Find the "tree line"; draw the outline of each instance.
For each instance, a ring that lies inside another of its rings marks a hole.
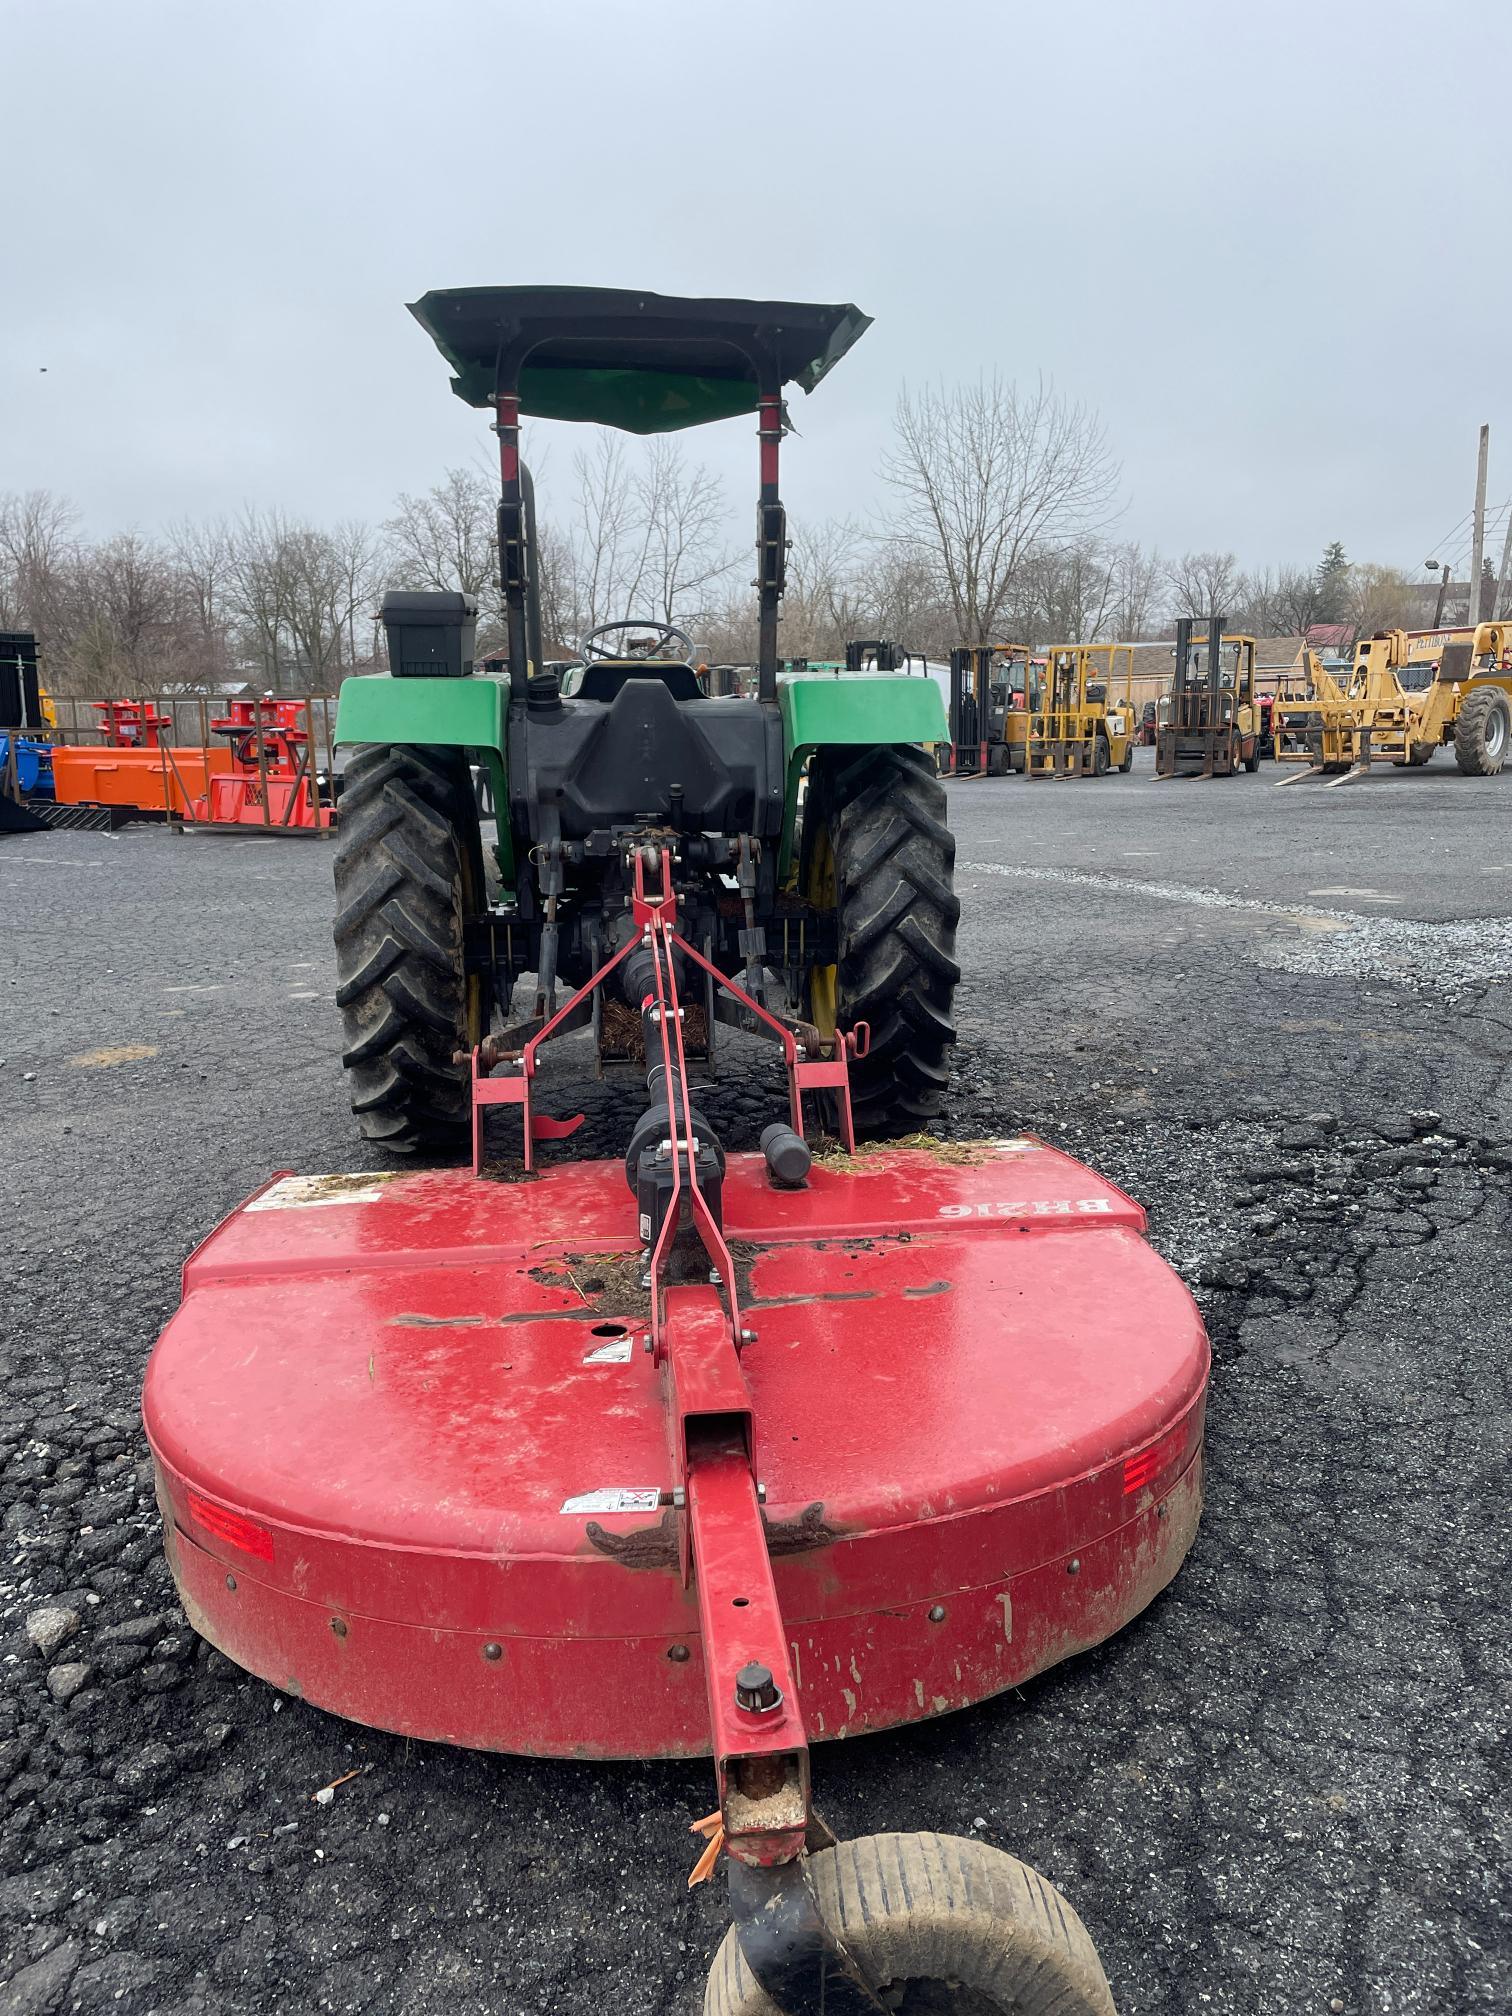
[[[782,636],[786,656],[831,659],[849,636],[889,636],[937,658],[962,641],[1075,642],[1169,637],[1176,615],[1224,614],[1232,627],[1271,637],[1336,624],[1343,638],[1416,621],[1420,593],[1399,568],[1351,561],[1337,542],[1315,564],[1245,569],[1227,549],[1168,555],[1117,535],[1122,479],[1099,416],[1041,382],[1025,389],[992,375],[971,384],[900,392],[869,518],[793,523]],[[87,539],[73,505],[47,490],[0,496],[0,629],[37,632],[51,689],[84,697],[212,689],[244,680],[262,691],[332,691],[346,673],[384,663],[377,610],[384,588],[460,589],[479,598],[481,653],[502,643],[494,477],[458,467],[421,495],[401,494],[385,521],[318,526],[276,509]],[[627,614],[680,623],[711,662],[750,662],[756,647],[749,550],[730,539],[731,506],[724,484],[673,435],[638,443],[601,431],[573,456],[571,479],[542,511],[537,557],[547,648],[567,654],[593,626]]]

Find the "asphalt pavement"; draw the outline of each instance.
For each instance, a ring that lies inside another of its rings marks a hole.
[[[965,1137],[1033,1129],[1089,1160],[1148,1206],[1154,1240],[1195,1286],[1214,1340],[1205,1523],[1177,1583],[1119,1638],[997,1702],[898,1734],[815,1751],[816,1794],[843,1835],[901,1826],[974,1833],[1031,1861],[1070,1895],[1098,1942],[1123,2016],[1471,2016],[1512,2002],[1508,1917],[1508,1233],[1512,1226],[1512,779],[1462,780],[1447,761],[1332,789],[1259,777],[1157,785],[1143,751],[1133,776],[1074,782],[974,781],[950,787],[962,900],[960,1042],[948,1132]],[[712,1804],[706,1765],[569,1766],[415,1746],[338,1722],[239,1673],[187,1631],[166,1574],[136,1405],[143,1366],[191,1246],[268,1173],[376,1167],[353,1133],[336,1058],[329,844],[136,829],[0,839],[0,1660],[0,2015],[255,2016],[274,2011],[691,2013],[725,1921],[722,1883],[688,1893],[689,1821]],[[776,1082],[764,1066],[702,1101],[735,1147],[754,1141]],[[622,1122],[610,1090],[584,1085],[593,1141],[610,1146]],[[361,1766],[327,1805],[310,1795]]]

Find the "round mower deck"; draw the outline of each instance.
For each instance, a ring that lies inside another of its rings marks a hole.
[[[651,1356],[633,1204],[618,1162],[567,1165],[513,1187],[454,1171],[277,1180],[232,1215],[185,1266],[183,1303],[151,1355],[144,1400],[170,1559],[190,1621],[233,1661],[324,1709],[406,1735],[504,1751],[584,1757],[703,1755],[710,1745],[695,1590],[681,1577],[663,1379]],[[743,1351],[775,1578],[810,1736],[834,1738],[906,1722],[979,1701],[1116,1632],[1172,1579],[1199,1520],[1207,1339],[1187,1289],[1145,1242],[1141,1209],[1070,1157],[1028,1140],[878,1151],[816,1165],[806,1190],[771,1189],[760,1156],[730,1157],[723,1210],[752,1341]]]

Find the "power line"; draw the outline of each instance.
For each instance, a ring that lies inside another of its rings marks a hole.
[[[1458,535],[1461,530],[1469,523],[1473,515],[1473,511],[1467,511],[1439,540],[1430,545],[1429,552],[1436,553]]]

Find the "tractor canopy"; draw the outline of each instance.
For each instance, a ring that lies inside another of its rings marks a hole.
[[[500,394],[517,393],[524,416],[600,423],[643,435],[668,432],[756,411],[761,392],[774,393],[793,381],[809,393],[868,327],[871,320],[854,306],[672,297],[634,290],[575,287],[505,287],[433,290],[409,307],[453,369],[453,390],[472,407],[491,407]]]

